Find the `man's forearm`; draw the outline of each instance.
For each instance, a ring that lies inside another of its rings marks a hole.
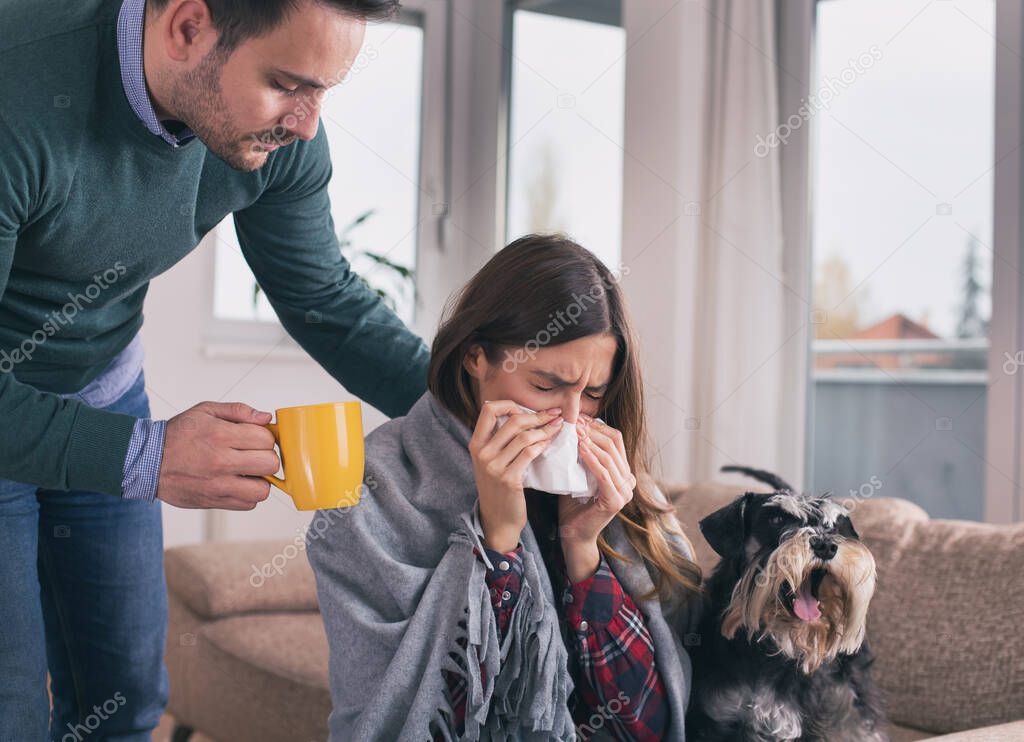
[[[287,332],[347,390],[392,417],[404,415],[426,390],[426,375],[430,352],[421,338],[409,330],[374,290],[359,277],[340,250],[333,223],[328,187],[332,173],[327,135],[322,121],[315,138],[279,154],[280,169],[254,205],[235,213],[234,220],[243,255]]]
[[[92,408],[80,402],[37,390],[16,380],[10,372],[0,374],[0,478],[33,484],[50,489],[62,490],[81,489],[118,496],[122,495],[124,462],[136,418],[125,414]]]

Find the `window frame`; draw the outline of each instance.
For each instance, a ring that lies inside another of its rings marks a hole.
[[[1024,491],[1019,483],[1024,472],[1024,374],[1005,375],[993,384],[993,373],[1003,368],[1004,352],[1014,353],[1024,347],[1024,255],[1024,232],[1021,206],[1023,197],[1024,155],[1019,144],[1024,136],[1024,58],[1024,10],[1018,2],[996,0],[996,46],[993,249],[996,260],[1012,267],[1012,271],[994,269],[992,280],[992,317],[990,325],[989,376],[986,416],[986,451],[985,517],[988,522],[1006,523],[1024,520]]]
[[[551,15],[557,17],[581,20],[625,29],[621,12],[617,22],[611,22],[613,0],[605,0],[592,6],[587,4],[591,0],[503,0],[503,45],[506,52],[503,56],[500,96],[501,114],[499,124],[499,140],[504,148],[503,170],[501,174],[500,225],[498,248],[505,245],[509,239],[508,230],[511,176],[509,144],[512,130],[512,118],[514,26],[514,14],[518,10]],[[545,11],[545,7],[557,2],[560,12]],[[622,233],[620,228],[620,251],[618,263],[622,263],[621,240]],[[582,12],[584,8],[592,12],[589,14]],[[625,208],[623,199],[619,209]],[[569,13],[577,9],[579,13]]]
[[[450,194],[449,213],[444,225],[445,273],[438,277],[439,294],[449,295],[463,286],[506,241],[506,228],[512,61],[512,15],[518,4],[514,0],[450,0],[449,40],[450,140],[458,144],[450,150]],[[444,299],[433,305],[427,304],[425,322],[439,317]],[[431,334],[436,324],[430,326]]]

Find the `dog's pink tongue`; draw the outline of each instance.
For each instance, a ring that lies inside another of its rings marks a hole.
[[[809,584],[809,581],[805,581],[801,586],[799,591],[794,598],[794,611],[799,618],[805,621],[813,621],[821,616],[821,612],[817,601],[811,593]]]

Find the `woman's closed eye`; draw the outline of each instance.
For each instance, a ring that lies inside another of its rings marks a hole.
[[[542,392],[550,392],[554,390],[554,387],[544,387],[533,383],[534,388]],[[602,396],[586,393],[586,396],[594,400],[600,400]]]

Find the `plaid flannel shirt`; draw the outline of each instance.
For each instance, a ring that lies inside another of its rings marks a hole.
[[[573,716],[581,739],[585,740],[591,732],[590,720],[594,713],[602,717],[613,736],[620,740],[642,742],[660,740],[668,726],[668,710],[663,683],[656,669],[653,643],[639,610],[611,571],[603,554],[596,572],[590,578],[574,584],[568,579],[560,547],[551,551],[556,557],[558,571],[564,578],[562,597],[566,621],[572,636],[570,654],[574,655],[580,672],[576,682]],[[519,593],[523,575],[523,548],[521,543],[516,550],[504,553],[484,548],[493,566],[486,575],[501,640],[505,635]],[[464,678],[449,671],[444,671],[460,735],[464,729],[466,686]],[[481,666],[482,679],[486,683],[486,671]],[[458,643],[464,648],[466,640],[460,637]]]

